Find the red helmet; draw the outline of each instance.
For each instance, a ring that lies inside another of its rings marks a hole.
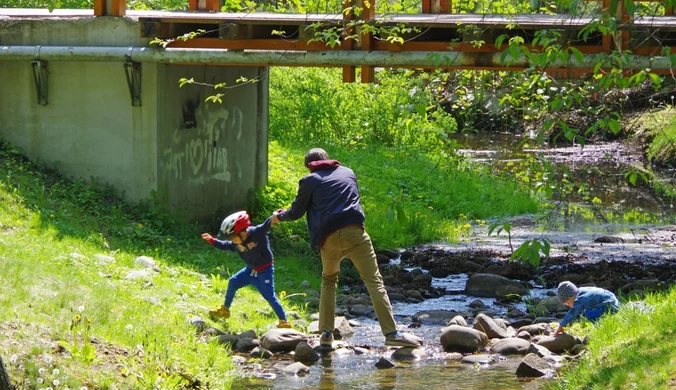
[[[250,217],[246,211],[241,211],[230,215],[224,219],[221,225],[220,231],[223,235],[228,236],[238,233],[244,230],[250,226]]]

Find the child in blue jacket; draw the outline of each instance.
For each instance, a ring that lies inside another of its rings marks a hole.
[[[240,211],[225,218],[221,225],[220,232],[227,240],[219,240],[213,237],[208,233],[203,233],[201,237],[210,244],[219,249],[237,252],[247,266],[228,279],[228,286],[226,291],[224,304],[215,310],[208,312],[212,317],[229,318],[231,305],[237,290],[248,285],[253,285],[270,305],[279,319],[278,328],[292,328],[288,322],[283,308],[275,293],[274,282],[274,262],[268,236],[268,232],[271,226],[272,218],[268,218],[264,223],[256,226],[250,226],[250,218],[246,211]]]
[[[590,321],[595,322],[603,315],[607,313],[614,313],[618,311],[620,304],[615,295],[611,292],[602,288],[592,287],[581,287],[579,288],[569,281],[562,281],[558,287],[558,296],[562,303],[571,309],[566,314],[559,324],[554,334],[555,335],[562,333],[565,326],[582,315]]]

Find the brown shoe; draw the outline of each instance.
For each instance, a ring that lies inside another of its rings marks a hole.
[[[284,320],[280,320],[276,327],[282,329],[287,329],[292,328],[292,326],[288,321]]]
[[[218,309],[209,311],[209,314],[211,317],[222,318],[226,319],[230,317],[230,311],[229,309],[224,307],[224,305],[221,305]]]

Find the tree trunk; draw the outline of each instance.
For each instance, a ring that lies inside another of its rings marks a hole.
[[[12,385],[11,384],[8,373],[6,372],[4,364],[2,360],[2,357],[0,357],[0,390],[15,390],[16,388]]]

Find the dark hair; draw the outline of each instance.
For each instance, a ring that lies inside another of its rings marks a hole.
[[[311,162],[315,161],[328,160],[329,158],[328,154],[324,149],[320,148],[314,148],[310,150],[305,154],[305,166],[308,167]]]

